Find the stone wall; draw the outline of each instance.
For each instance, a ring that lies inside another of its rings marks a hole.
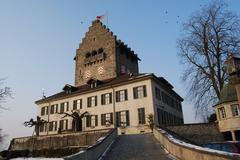
[[[74,148],[82,148],[95,144],[98,139],[107,135],[109,131],[110,130],[98,130],[100,131],[95,131],[79,133],[65,134],[46,136],[30,137],[14,138],[11,142],[9,149],[10,151],[19,150],[28,150],[32,151],[33,150],[52,149]]]
[[[222,141],[224,140],[223,135],[219,132],[217,124],[213,123],[212,124],[203,123],[199,123],[195,124],[187,124],[175,126],[168,126],[164,128],[173,134],[176,134],[176,136],[180,136],[178,138],[187,140],[189,142],[193,142],[191,143],[201,145],[211,142]]]
[[[75,81],[75,85],[78,86],[85,84],[88,79],[93,78],[100,80],[112,78],[117,76],[116,69],[116,38],[113,34],[113,33],[108,30],[105,25],[104,25],[99,21],[93,21],[92,25],[89,29],[82,41],[82,42],[76,52],[76,60]],[[97,51],[97,55],[89,57],[90,62],[86,63],[87,61],[86,54],[90,53],[91,54],[95,51]],[[103,54],[103,58],[99,58],[99,49],[103,49]]]
[[[117,129],[113,129],[108,135],[101,140],[100,140],[94,145],[81,152],[78,153],[64,158],[64,159],[69,160],[91,160],[102,159],[101,157],[106,153],[113,143],[114,142],[118,135],[117,133]]]

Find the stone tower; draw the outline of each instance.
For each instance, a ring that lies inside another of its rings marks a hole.
[[[104,25],[98,20],[94,20],[92,24],[85,36],[82,40],[82,42],[76,52],[75,63],[76,61],[75,76],[75,86],[80,86],[87,83],[86,82],[90,79],[104,80],[116,77],[122,74],[129,73],[138,73],[138,60],[140,60],[136,54],[122,42],[116,39],[118,38]]]

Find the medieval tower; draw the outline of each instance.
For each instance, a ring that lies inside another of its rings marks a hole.
[[[80,86],[86,83],[90,79],[104,80],[114,78],[122,74],[129,73],[139,73],[138,64],[138,60],[140,60],[136,54],[122,42],[116,38],[116,36],[104,25],[98,20],[94,20],[92,24],[85,36],[82,40],[82,42],[76,52],[75,63],[76,61],[75,78],[75,86]]]

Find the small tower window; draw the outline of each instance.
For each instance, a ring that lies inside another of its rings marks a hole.
[[[95,56],[97,53],[95,50],[92,52],[92,56]]]
[[[91,55],[88,51],[86,54],[86,58],[89,58]]]
[[[103,52],[103,48],[99,48],[98,50],[98,54],[101,54]]]

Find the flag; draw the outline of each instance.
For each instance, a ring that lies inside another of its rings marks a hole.
[[[97,21],[98,20],[102,20],[105,16],[106,15],[99,15],[101,16],[96,16]]]

